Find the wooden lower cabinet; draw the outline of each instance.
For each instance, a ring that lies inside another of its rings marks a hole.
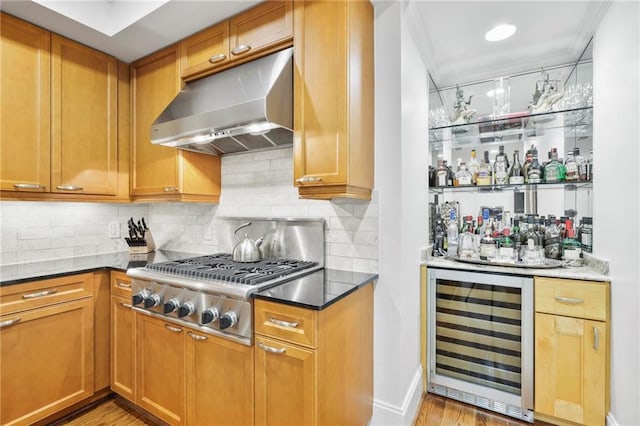
[[[135,391],[135,382],[136,348],[135,344],[136,340],[136,313],[131,308],[131,299],[120,296],[111,295],[111,302],[111,379],[110,381],[112,390],[129,401],[135,402],[136,398]]]
[[[82,299],[4,315],[0,316],[0,378],[0,424],[6,425],[29,424],[55,413],[60,410],[91,396],[94,389],[93,328],[93,303],[90,296]]]
[[[372,416],[373,366],[373,284],[363,287],[330,306],[318,311],[261,300],[255,301],[255,401],[255,425],[367,425]]]

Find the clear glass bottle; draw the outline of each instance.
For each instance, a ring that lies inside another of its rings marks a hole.
[[[522,174],[524,178],[525,183],[528,183],[528,169],[532,161],[532,150],[534,147],[533,144],[531,150],[527,150],[524,163],[522,167]]]
[[[544,243],[545,257],[552,259],[561,259],[562,251],[562,241],[560,235],[560,231],[557,225],[555,216],[551,215],[549,218],[545,231]]]
[[[565,180],[568,182],[575,181],[579,181],[579,176],[578,165],[574,157],[573,151],[567,152],[567,157],[565,161]]]
[[[448,180],[448,175],[449,171],[445,164],[447,162],[442,160],[438,160],[438,166],[435,172],[435,183],[437,187],[446,187]]]
[[[495,158],[493,168],[494,180],[494,184],[499,185],[503,185],[508,183],[509,173],[509,164],[508,159],[504,151],[504,145],[499,145],[499,151]]]
[[[496,246],[494,238],[491,236],[491,232],[490,228],[486,228],[485,234],[480,241],[479,253],[479,257],[483,260],[493,260],[496,256]]]
[[[532,160],[527,170],[527,182],[533,184],[542,182],[544,171],[538,160],[538,152],[536,148],[533,148],[531,152],[532,154]]]
[[[558,161],[557,152],[557,148],[552,148],[550,153],[551,159],[547,164],[544,169],[544,179],[546,183],[554,183],[562,181],[562,165]]]
[[[472,185],[472,174],[468,170],[465,162],[460,162],[459,170],[455,173],[454,182],[454,186],[467,186]]]
[[[566,261],[568,266],[582,266],[583,263],[582,258],[582,252],[581,245],[575,238],[574,229],[568,228],[567,231],[567,235],[562,244],[563,252],[562,259]]]
[[[581,247],[583,252],[592,253],[593,249],[593,243],[592,239],[593,235],[592,218],[590,217],[583,217],[581,221],[580,238]]]
[[[482,186],[491,185],[491,168],[488,157],[488,151],[484,151],[484,160],[480,163],[479,170],[477,178],[477,185]]]
[[[510,170],[509,175],[509,184],[524,184],[524,177],[522,174],[522,167],[519,158],[519,151],[515,149],[513,156],[513,163]]]
[[[477,159],[476,156],[476,151],[474,148],[471,152],[471,154],[470,159],[468,165],[468,171],[471,173],[472,177],[472,184],[475,185],[477,184],[477,177],[479,172],[480,164]]]
[[[456,212],[453,208],[450,212],[449,223],[447,227],[447,237],[448,243],[447,254],[453,258],[457,253],[458,243],[458,235],[459,231]]]
[[[581,154],[580,156],[580,151],[577,146],[573,151],[573,156],[575,160],[578,167],[578,181],[587,181],[587,162]]]

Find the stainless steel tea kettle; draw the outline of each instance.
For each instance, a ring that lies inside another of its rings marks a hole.
[[[240,262],[256,262],[262,259],[260,248],[264,238],[262,237],[255,241],[249,238],[246,233],[242,240],[237,236],[237,232],[242,229],[252,225],[252,222],[246,222],[234,230],[234,233],[239,242],[235,246],[233,250],[232,257],[233,261]]]

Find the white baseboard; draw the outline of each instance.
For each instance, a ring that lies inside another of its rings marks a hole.
[[[400,426],[411,425],[417,412],[423,394],[422,381],[422,366],[419,366],[409,387],[405,395],[402,405],[398,406],[381,401],[374,398],[373,403],[373,415],[369,426]]]
[[[611,412],[609,412],[606,417],[606,426],[618,426],[618,424],[614,418]]]

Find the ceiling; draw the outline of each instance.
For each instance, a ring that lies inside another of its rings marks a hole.
[[[590,0],[554,1],[453,1],[404,0],[410,5],[410,12],[419,24],[417,38],[429,70],[437,86],[442,87],[535,69],[543,65],[554,65],[575,61],[594,31],[606,8],[608,1]],[[50,30],[110,54],[126,62],[131,62],[250,7],[260,2],[245,0],[224,1],[218,0],[91,0],[2,0],[0,9]],[[517,33],[508,40],[490,43],[484,40],[484,33],[495,24],[508,22],[517,25]],[[385,0],[374,0],[374,6],[384,8]]]

